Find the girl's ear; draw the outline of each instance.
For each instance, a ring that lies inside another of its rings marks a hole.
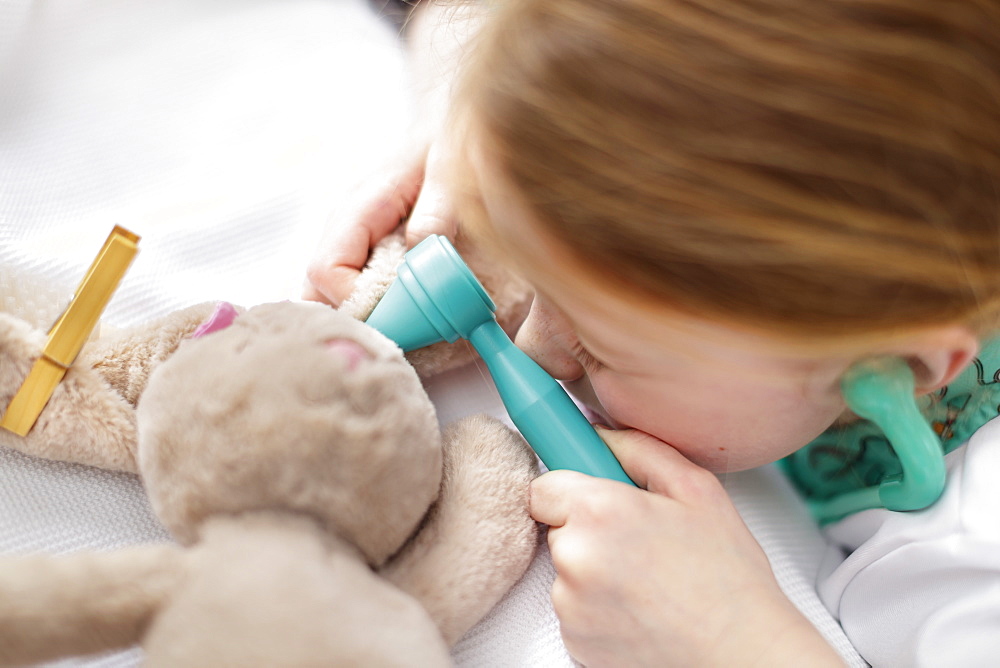
[[[933,392],[952,382],[972,361],[979,350],[979,338],[968,328],[961,325],[950,325],[925,332],[901,346],[895,353],[906,360],[914,374],[917,394],[921,395]]]

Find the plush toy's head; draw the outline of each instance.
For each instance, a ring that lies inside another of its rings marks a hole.
[[[183,543],[196,541],[202,521],[211,516],[275,510],[307,516],[359,548],[371,565],[381,565],[413,531],[438,493],[442,471],[440,433],[433,407],[412,367],[393,343],[363,323],[320,304],[277,303],[254,307],[226,328],[183,343],[171,359],[154,374],[139,403],[139,468],[158,516]]]

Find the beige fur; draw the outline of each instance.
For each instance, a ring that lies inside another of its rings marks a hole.
[[[180,343],[211,315],[215,307],[214,303],[205,303],[181,310],[142,326],[114,332],[95,341],[82,351],[80,366],[92,368],[99,372],[106,382],[119,393],[127,403],[134,407],[144,389],[152,370],[174,353]]]
[[[521,446],[521,438],[496,421],[483,415],[451,424],[444,433],[446,443],[443,487],[441,497],[428,517],[428,526],[381,570],[384,575],[420,600],[436,619],[446,641],[452,645],[469,629],[467,618],[484,616],[496,602],[492,599],[479,599],[480,592],[488,590],[497,573],[520,574],[526,569],[525,551],[507,549],[511,545],[525,546],[535,540],[537,529],[533,523],[511,522],[509,518],[522,515],[526,510],[528,485],[536,473],[533,454]],[[441,569],[443,562],[452,565],[448,572]],[[494,483],[483,485],[484,478]]]
[[[15,665],[142,643],[150,666],[448,665],[447,647],[487,613],[525,570],[535,550],[538,529],[527,513],[527,484],[536,473],[535,458],[521,439],[495,420],[482,417],[463,419],[440,434],[433,407],[414,370],[394,344],[351,316],[317,304],[280,303],[253,307],[227,328],[194,340],[182,340],[207,313],[205,305],[90,345],[69,373],[27,439],[3,432],[0,443],[34,455],[139,472],[158,516],[182,545],[141,546],[111,553],[0,559],[0,665]],[[0,313],[0,400],[5,406],[43,342],[43,335],[16,319]],[[327,345],[329,341],[351,341],[366,351],[357,364]]]
[[[212,313],[214,304],[201,304],[172,314],[141,327],[124,331],[100,340],[88,343],[55,391],[33,428],[24,439],[0,428],[0,445],[44,458],[92,465],[111,470],[137,472],[135,456],[137,438],[134,408],[151,370],[173,353],[181,341]],[[45,345],[46,336],[15,317],[0,311],[0,408],[8,405]]]
[[[0,571],[0,665],[10,665],[73,654],[81,654],[130,645],[146,631],[155,611],[162,606],[181,579],[184,553],[173,545],[148,545],[107,553],[79,554],[55,557],[44,555],[5,558]]]

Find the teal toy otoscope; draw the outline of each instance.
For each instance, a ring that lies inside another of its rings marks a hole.
[[[446,238],[434,234],[406,253],[395,280],[366,322],[394,341],[406,352],[442,341],[453,342],[460,338],[467,339],[484,361],[512,421],[548,469],[568,469],[633,484],[607,446],[561,386],[513,343],[497,322],[494,315],[495,305],[483,287]]]

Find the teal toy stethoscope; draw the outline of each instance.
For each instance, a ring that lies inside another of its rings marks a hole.
[[[946,468],[941,441],[918,407],[915,392],[915,380],[909,365],[900,358],[889,357],[870,360],[856,364],[841,379],[841,389],[847,405],[857,416],[866,420],[882,434],[888,456],[893,458],[892,471],[873,484],[858,486],[856,476],[845,476],[839,485],[830,483],[831,477],[818,469],[812,460],[813,448],[823,446],[817,442],[805,447],[782,461],[786,473],[806,496],[812,515],[822,523],[829,523],[863,510],[881,508],[897,511],[917,510],[930,506],[939,498],[945,488]],[[822,475],[826,490],[822,498],[808,494],[821,486],[817,483]],[[846,462],[835,464],[844,470]]]
[[[549,469],[568,469],[633,484],[602,439],[562,387],[512,342],[494,318],[495,304],[446,237],[432,235],[405,254],[396,279],[366,322],[408,351],[443,341],[468,340],[484,361],[513,423]],[[914,377],[905,361],[891,358],[861,363],[850,370],[842,381],[842,390],[849,409],[881,428],[898,458],[901,471],[870,486],[847,489],[820,499],[808,500],[814,515],[823,523],[866,509],[880,507],[902,511],[927,507],[939,498],[945,486],[945,467],[940,440],[922,416],[914,396]],[[787,471],[802,474],[803,460],[793,456],[784,462]]]

